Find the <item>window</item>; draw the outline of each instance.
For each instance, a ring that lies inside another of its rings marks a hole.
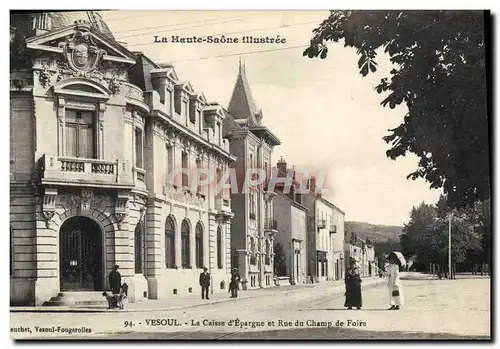
[[[142,247],[143,249],[142,243],[143,227],[143,223],[141,220],[136,226],[134,234],[134,247],[135,269],[135,274],[139,274],[143,272],[142,265]]]
[[[203,268],[203,256],[204,252],[203,247],[203,229],[200,223],[198,223],[196,227],[195,239],[196,247],[196,267],[199,269]]]
[[[193,111],[195,112],[188,112],[190,121],[193,125],[194,124],[196,123],[196,119],[198,114],[198,111],[196,110]]]
[[[188,185],[188,172],[187,174],[188,168],[188,154],[186,153],[182,153],[182,185],[183,187],[187,187]]]
[[[96,151],[95,147],[96,143],[95,136],[95,132],[94,113],[90,111],[84,111],[66,110],[65,123],[66,142],[65,147],[65,155],[69,157],[92,158],[96,158]]]
[[[218,269],[222,269],[223,267],[222,248],[222,228],[219,226],[218,225],[217,232],[217,261]]]
[[[166,159],[166,164],[165,169],[166,175],[165,173],[167,184],[173,184],[173,180],[174,179],[169,176],[173,176],[173,151],[172,146],[168,145],[166,145],[166,154],[167,152]]]
[[[187,101],[183,101],[182,104],[182,111],[183,115],[187,117],[188,115],[188,105]]]
[[[198,158],[197,160],[196,158],[197,177],[198,182],[197,185],[197,193],[203,193],[203,188],[201,184],[205,179],[207,174],[201,173],[202,166],[202,162],[201,158]]]
[[[203,124],[202,123],[201,116],[201,111],[197,109],[196,112],[196,121],[199,123],[200,127],[200,133],[203,129],[201,125]]]
[[[181,246],[182,250],[181,251],[182,267],[185,268],[189,268],[191,267],[190,262],[190,231],[189,224],[187,220],[182,221],[181,230]]]
[[[136,162],[135,167],[143,169],[144,164],[143,163],[143,134],[142,129],[138,128],[135,128],[135,158]]]
[[[270,253],[271,255],[270,247],[270,243],[268,239],[266,239],[266,246],[265,263],[266,265],[270,265]]]
[[[253,162],[253,154],[250,154],[249,165],[249,166],[252,170],[254,166],[252,165],[254,165]]]
[[[248,217],[252,220],[255,220],[256,218],[256,216],[255,211],[256,213],[255,206],[255,195],[254,193],[250,193],[249,195],[250,203],[250,217]]]
[[[257,264],[257,257],[256,259],[257,253],[256,246],[254,237],[251,237],[250,240],[251,251],[250,264],[255,265]]]
[[[217,131],[218,141],[218,145],[221,146],[222,142],[222,136],[221,123],[218,122],[217,125]]]
[[[171,109],[172,103],[172,91],[171,91],[167,89],[166,88],[166,92],[165,101],[164,101],[167,113],[170,115],[172,111]]]
[[[176,264],[175,259],[176,259],[175,240],[175,226],[172,217],[167,217],[165,225],[165,257],[166,267],[170,269],[175,268]]]

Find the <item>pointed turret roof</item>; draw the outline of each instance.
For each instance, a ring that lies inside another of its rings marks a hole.
[[[259,112],[254,101],[246,75],[245,66],[241,64],[241,60],[240,60],[238,77],[237,78],[231,99],[229,104],[228,111],[235,119],[247,119],[249,125],[255,125],[259,124],[254,116]]]

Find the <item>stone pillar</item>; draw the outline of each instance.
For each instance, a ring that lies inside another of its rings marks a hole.
[[[165,281],[163,278],[163,273],[165,269],[165,252],[164,254],[165,237],[164,226],[165,222],[161,219],[162,215],[162,209],[164,202],[158,199],[149,199],[145,219],[146,219],[145,238],[145,249],[146,253],[145,258],[145,270],[148,286],[148,293],[147,295],[149,299],[157,299],[165,297],[168,293],[165,286]]]
[[[189,251],[189,265],[193,270],[197,268],[196,265],[196,236],[195,234],[197,221],[192,221],[189,233],[189,246],[190,244]]]
[[[224,223],[223,236],[223,243],[224,249],[223,248],[224,255],[223,253],[224,266],[227,274],[229,275],[231,271],[231,221],[229,218],[225,224]]]
[[[247,290],[249,286],[248,284],[250,280],[249,279],[249,271],[248,267],[249,267],[248,255],[249,255],[247,250],[245,249],[239,249],[238,251],[237,249],[238,257],[238,262],[240,277],[241,277],[242,285],[243,290]]]
[[[182,220],[178,220],[180,221],[175,221],[176,226],[175,227],[175,265],[177,269],[181,269],[182,267],[182,255],[181,234],[181,230]]]
[[[35,242],[36,248],[35,265],[36,273],[34,305],[37,306],[41,305],[59,292],[60,288],[58,271],[59,267],[57,257],[59,253],[58,244],[60,226],[58,227],[54,225],[52,219],[55,213],[55,202],[58,190],[46,188],[44,196],[39,198],[41,202],[38,208],[36,223],[36,231]]]

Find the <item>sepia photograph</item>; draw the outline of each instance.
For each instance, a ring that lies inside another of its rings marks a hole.
[[[10,282],[9,332],[11,340],[172,340],[176,341],[339,340],[492,340],[492,165],[493,149],[492,102],[493,66],[492,12],[485,10],[63,10],[10,10],[9,148],[10,152]]]

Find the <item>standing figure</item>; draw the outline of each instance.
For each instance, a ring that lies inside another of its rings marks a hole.
[[[121,284],[121,275],[118,271],[119,267],[118,265],[115,265],[110,273],[108,278],[109,280],[109,285],[112,293],[115,294],[120,294]]]
[[[209,299],[210,276],[206,267],[205,268],[204,266],[203,271],[200,275],[199,279],[199,283],[201,287],[202,297],[202,299]]]
[[[240,280],[240,276],[237,268],[233,268],[232,272],[231,273],[231,280],[229,286],[229,287],[231,294],[231,298],[237,298],[238,294],[239,284]]]
[[[359,269],[356,265],[355,260],[351,259],[349,268],[346,270],[345,281],[346,292],[345,295],[346,297],[344,306],[348,308],[348,309],[352,309],[352,307],[356,307],[357,309],[361,309],[362,305],[361,283],[362,281],[360,277]]]
[[[388,281],[387,285],[389,293],[390,301],[390,306],[389,310],[399,310],[403,303],[403,296],[400,277],[399,274],[399,266],[392,256],[389,258],[388,277]]]

